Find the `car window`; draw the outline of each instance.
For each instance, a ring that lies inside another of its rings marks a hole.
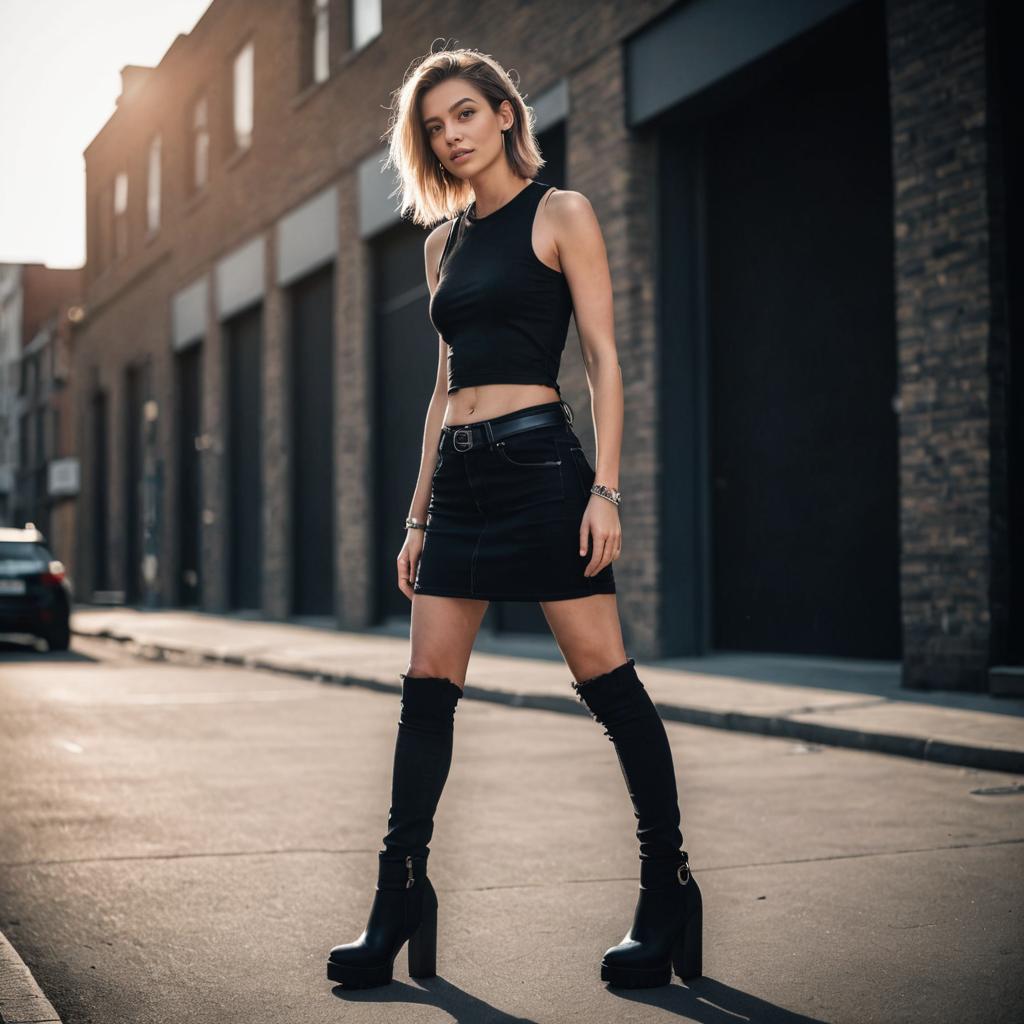
[[[41,564],[45,564],[53,560],[53,556],[44,545],[32,542],[10,541],[0,541],[0,568],[6,571],[15,571],[30,568],[36,568]]]

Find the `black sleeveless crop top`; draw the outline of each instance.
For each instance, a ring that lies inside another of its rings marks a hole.
[[[428,307],[433,326],[449,346],[447,358],[448,393],[470,386],[491,383],[533,383],[549,385],[560,393],[557,378],[573,305],[565,275],[542,262],[533,251],[532,233],[536,209],[550,186],[533,180],[506,204],[481,219],[474,216],[475,202],[454,221],[441,256],[438,283]]]

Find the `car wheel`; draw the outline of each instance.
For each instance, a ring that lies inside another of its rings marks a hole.
[[[65,651],[69,649],[70,643],[70,631],[69,620],[66,619],[56,625],[52,630],[48,631],[45,637],[50,651]]]

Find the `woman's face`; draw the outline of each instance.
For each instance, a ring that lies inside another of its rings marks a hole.
[[[504,154],[502,130],[513,125],[510,101],[503,100],[497,112],[493,111],[483,95],[465,79],[452,77],[431,88],[422,97],[422,117],[429,144],[435,155],[452,175],[469,179]]]

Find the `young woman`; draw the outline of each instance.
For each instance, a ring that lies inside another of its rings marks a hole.
[[[443,221],[424,241],[430,317],[440,336],[437,380],[426,418],[420,471],[397,565],[399,587],[412,601],[411,656],[403,682],[389,817],[368,924],[359,939],[330,950],[327,978],[355,988],[389,983],[395,957],[407,939],[410,976],[435,975],[437,897],[425,871],[434,816],[451,764],[454,714],[478,628],[490,600],[539,601],[574,680],[573,688],[614,745],[638,821],[640,896],[629,932],[601,960],[601,979],[626,987],[649,987],[701,974],[702,898],[683,849],[673,761],[662,720],[624,650],[611,564],[620,554],[618,467],[623,426],[623,390],[613,333],[612,291],[604,243],[593,209],[583,194],[551,188],[534,178],[543,163],[533,135],[533,115],[503,68],[489,56],[468,48],[432,52],[410,71],[393,97],[389,165],[397,167],[404,192],[402,211],[423,227]],[[556,380],[569,318],[574,312],[589,382],[597,443],[596,471],[588,462]]]

